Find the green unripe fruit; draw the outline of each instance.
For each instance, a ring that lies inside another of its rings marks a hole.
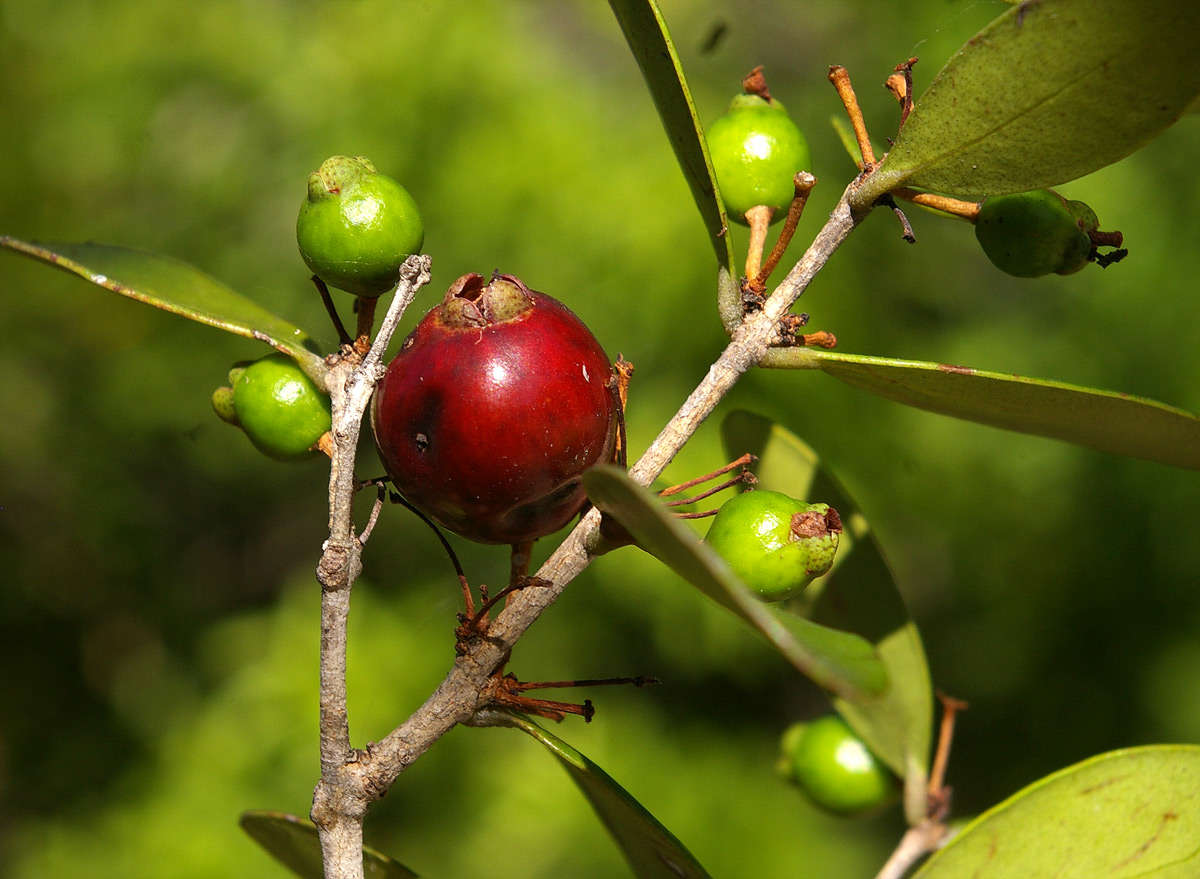
[[[733,99],[728,111],[711,125],[707,133],[710,157],[729,218],[746,226],[745,214],[752,207],[764,205],[776,211],[773,219],[780,219],[795,195],[794,178],[796,173],[810,167],[810,156],[807,142],[784,108],[776,102],[769,103],[758,95],[739,95]]]
[[[839,815],[856,815],[871,811],[893,801],[900,790],[895,775],[866,747],[839,715],[826,715],[807,724],[800,733],[784,739],[785,759],[790,760],[791,778],[816,805]]]
[[[423,224],[417,205],[409,193],[393,179],[377,172],[373,164],[363,157],[334,156],[328,159],[309,177],[307,198],[301,206],[297,222],[297,239],[302,257],[313,273],[328,284],[361,297],[373,298],[393,288],[398,281],[400,268],[406,257],[419,251],[423,243]]]
[[[307,457],[314,452],[314,446],[331,427],[330,401],[290,357],[279,352],[230,371],[231,387],[218,388],[212,395],[213,408],[222,419],[241,428],[260,451],[277,460],[291,460]]]
[[[823,503],[806,504],[780,492],[755,490],[737,495],[722,506],[714,518],[705,540],[726,562],[734,573],[764,601],[782,601],[798,595],[814,579],[828,572],[834,560],[842,527],[837,511]]]
[[[1095,221],[1095,214],[1083,204],[1078,218],[1067,201],[1049,189],[1026,192],[990,198],[983,203],[975,225],[975,234],[988,258],[1001,270],[1018,277],[1035,277],[1052,273],[1069,274],[1084,268],[1093,247],[1087,230],[1080,225]]]
[[[1089,205],[1084,202],[1076,200],[1067,200],[1067,207],[1075,219],[1078,226],[1086,235],[1099,229],[1099,222],[1097,214]]]

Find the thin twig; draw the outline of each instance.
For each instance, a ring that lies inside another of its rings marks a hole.
[[[353,499],[358,486],[355,476],[355,458],[362,419],[374,389],[383,374],[381,359],[398,323],[418,290],[430,281],[430,257],[414,255],[406,260],[391,304],[377,338],[360,364],[356,352],[350,351],[331,366],[325,381],[331,396],[333,419],[331,432],[334,443],[329,484],[329,536],[316,571],[322,590],[320,670],[320,740],[321,778],[315,791],[311,815],[318,828],[327,879],[362,879],[362,818],[373,797],[350,780],[349,770],[358,756],[351,746],[346,705],[346,646],[351,586],[360,574],[362,545],[353,526]]]

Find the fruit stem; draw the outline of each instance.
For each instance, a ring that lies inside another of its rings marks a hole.
[[[311,279],[320,294],[323,304],[338,335],[340,345],[348,345],[353,343],[353,339],[351,338],[342,321],[331,298],[329,290],[324,281],[314,274]]]
[[[912,190],[906,187],[902,187],[891,191],[893,196],[916,204],[958,217],[972,223],[976,222],[981,207],[980,203],[961,200],[946,196]]]
[[[750,235],[745,266],[745,276],[749,279],[757,278],[759,274],[766,241],[772,216],[774,212],[773,208],[765,205],[757,205],[750,208],[744,215],[746,221],[750,228]]]
[[[842,65],[834,65],[829,68],[828,79],[834,86],[844,106],[852,126],[862,157],[864,170],[869,170],[875,165],[876,159],[861,110],[847,70]]]
[[[377,302],[376,298],[357,297],[355,305],[355,309],[357,313],[357,330],[354,345],[364,355],[370,346],[370,339],[374,324],[374,320]]]
[[[809,195],[817,182],[817,178],[809,172],[801,171],[794,176],[794,196],[776,243],[756,276],[747,275],[748,279],[752,277],[752,289],[760,293],[764,291],[767,281],[788,247],[801,217]]]
[[[939,821],[943,820],[949,808],[950,790],[943,784],[949,757],[957,712],[968,709],[968,703],[954,698],[938,691],[937,695],[943,708],[936,753],[928,784],[928,798],[929,818]]]

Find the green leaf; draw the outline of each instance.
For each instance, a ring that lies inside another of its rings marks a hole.
[[[1200,417],[1151,399],[1046,380],[953,365],[850,354],[822,349],[773,349],[759,365],[774,368],[817,368],[848,384],[892,400],[934,412],[1002,428],[1059,439],[1105,451],[1190,469],[1200,469]]]
[[[625,856],[635,876],[641,879],[706,879],[709,875],[677,838],[606,772],[581,753],[528,718],[520,715],[504,713],[499,721],[523,731],[544,745],[561,764],[584,795]]]
[[[309,820],[281,812],[254,810],[242,813],[238,823],[246,833],[277,860],[302,879],[323,879],[324,874],[321,850],[317,829]],[[364,875],[370,879],[414,879],[418,875],[396,861],[368,847],[364,847],[363,854]]]
[[[191,265],[167,256],[116,246],[91,243],[44,243],[28,242],[8,236],[0,236],[0,246],[76,275],[92,283],[132,299],[235,334],[263,341],[293,358],[310,377],[322,384],[325,367],[311,340],[301,329],[272,313]]]
[[[610,0],[611,7],[644,78],[709,235],[718,263],[733,272],[733,251],[726,231],[727,221],[723,205],[719,198],[703,128],[698,117],[687,82],[661,12],[654,0]]]
[[[642,486],[635,484],[622,469],[603,465],[585,473],[584,480],[590,501],[625,527],[640,546],[715,601],[729,609],[764,635],[793,665],[819,685],[849,700],[863,700],[886,690],[888,673],[868,642],[856,635],[829,628],[771,607],[758,600],[711,548],[697,537],[692,530],[673,517],[662,502]]]
[[[1056,185],[1082,176],[1126,157],[1172,124],[1200,93],[1200,67],[1193,60],[1200,26],[1200,4],[1167,0],[1133,3],[1122,0],[1043,0],[1013,6],[971,39],[952,57],[917,103],[880,167],[855,200],[868,205],[885,192],[906,185],[971,199]]]
[[[1057,879],[1133,879],[1192,879],[1200,874],[1200,749],[1193,745],[1158,745],[1114,751],[1090,759],[1043,778],[977,818],[920,869],[913,879],[946,879],[985,875],[990,879],[1023,879],[1053,876]]]
[[[872,643],[888,671],[889,687],[880,695],[864,700],[835,700],[835,707],[870,748],[906,782],[905,812],[913,823],[924,817],[933,710],[932,685],[920,635],[907,610],[892,573],[862,511],[811,448],[791,432],[761,416],[745,411],[731,412],[720,425],[726,452],[732,459],[749,451],[760,458],[755,470],[762,486],[813,502],[826,502],[838,510],[845,525],[834,570],[812,583],[801,600],[787,606],[824,625],[858,634]]]

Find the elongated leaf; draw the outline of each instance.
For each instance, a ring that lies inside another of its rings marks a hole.
[[[302,879],[323,879],[324,874],[320,844],[316,827],[309,820],[281,812],[255,810],[243,812],[238,823],[246,833],[282,864]],[[372,849],[364,847],[363,856],[364,875],[370,879],[415,879],[416,874],[398,862]]]
[[[808,500],[829,503],[838,510],[845,525],[834,570],[809,586],[802,602],[789,603],[788,608],[811,617],[816,622],[859,634],[875,645],[876,652],[887,669],[890,686],[876,698],[858,701],[836,700],[834,705],[871,749],[906,781],[905,814],[913,824],[924,817],[933,710],[932,684],[920,635],[907,610],[892,573],[861,510],[812,449],[791,432],[761,416],[737,410],[723,420],[721,430],[726,452],[732,458],[749,451],[759,457],[756,473],[762,486]]]
[[[526,733],[542,744],[560,763],[584,795],[625,856],[637,879],[707,879],[708,873],[674,835],[607,773],[584,755],[528,718],[514,714],[505,714],[502,722]]]
[[[1041,779],[976,819],[916,873],[914,879],[954,879],[969,876],[985,876],[989,879],[1024,879],[1053,876],[1057,879],[1144,879],[1195,879],[1200,870],[1200,747],[1189,745],[1158,745],[1115,751],[1094,757]]]
[[[1009,9],[963,46],[916,102],[890,153],[860,194],[862,205],[903,184],[972,199],[1063,183],[1106,166],[1133,152],[1173,123],[1200,93],[1200,66],[1193,61],[1200,28],[1200,4],[1175,0],[1036,0]]]
[[[944,364],[851,354],[815,349],[780,349],[768,353],[761,365],[776,368],[817,368],[851,385],[895,401],[942,414],[1011,430],[1060,439],[1105,451],[1190,469],[1200,469],[1200,417],[1151,399],[1053,381]]]
[[[91,243],[35,243],[0,235],[0,246],[79,276],[92,283],[132,299],[235,334],[260,340],[289,355],[320,384],[325,368],[310,339],[301,329],[272,313],[191,265],[170,257],[117,246]]]
[[[857,635],[832,629],[772,608],[757,600],[717,554],[670,514],[662,502],[618,468],[605,466],[588,471],[584,479],[590,500],[604,512],[613,516],[634,538],[638,545],[658,558],[688,582],[737,615],[763,634],[793,665],[819,685],[844,698],[861,701],[883,692],[887,685],[887,672],[869,643]]]
[[[653,0],[610,0],[610,5],[645,80],[710,238],[718,263],[733,272],[733,254],[726,230],[727,221],[723,205],[719,198],[702,125],[697,115],[687,82],[661,12]]]

